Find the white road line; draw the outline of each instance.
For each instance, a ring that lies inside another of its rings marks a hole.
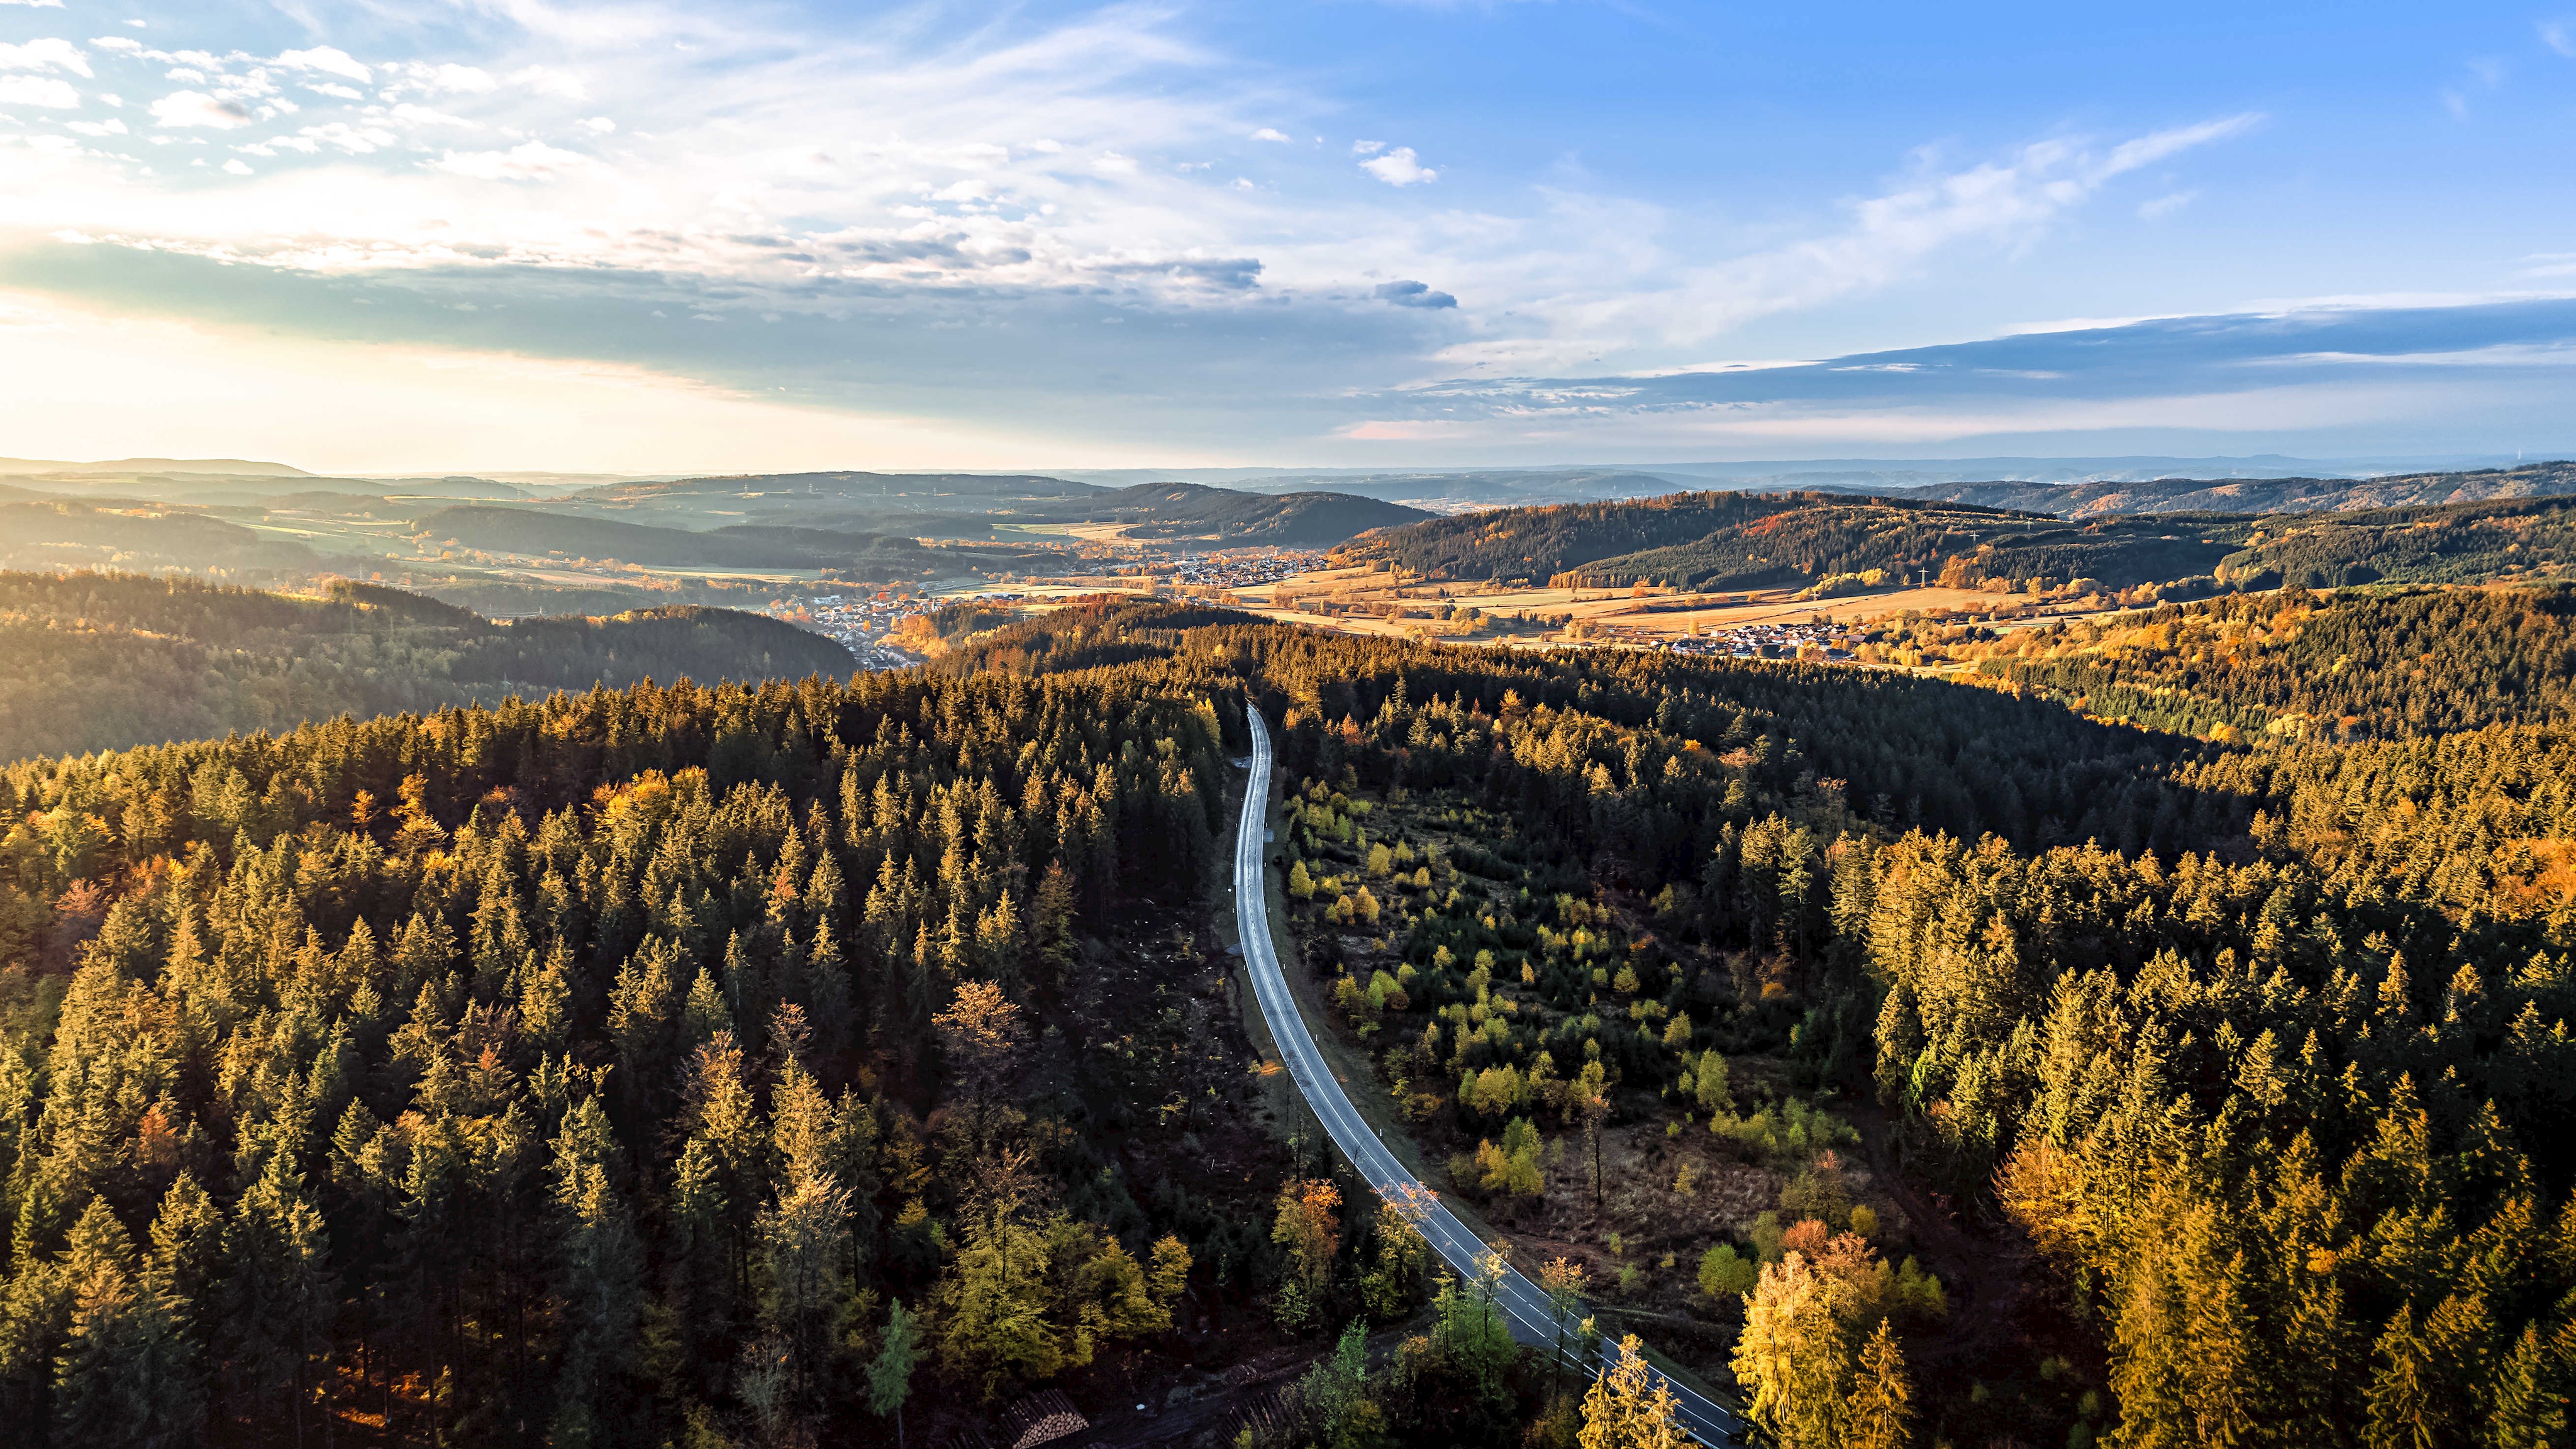
[[[1266,724],[1257,707],[1247,707],[1253,750],[1238,838],[1235,885],[1242,950],[1260,1008],[1292,1078],[1324,1128],[1374,1191],[1392,1201],[1399,1191],[1431,1206],[1416,1220],[1427,1241],[1462,1281],[1472,1282],[1487,1248],[1393,1156],[1363,1119],[1325,1063],[1288,988],[1270,932],[1266,906],[1265,827],[1272,755]],[[1551,1349],[1558,1334],[1545,1293],[1516,1269],[1508,1268],[1492,1300],[1503,1309],[1519,1341]],[[1682,1427],[1701,1443],[1717,1446],[1745,1442],[1737,1417],[1724,1406],[1649,1369],[1675,1395]],[[1575,1363],[1589,1373],[1609,1368],[1616,1360],[1615,1346],[1604,1340],[1593,1364]],[[1580,1322],[1589,1309],[1578,1309],[1566,1327]]]

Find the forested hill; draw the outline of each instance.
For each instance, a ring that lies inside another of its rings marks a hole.
[[[2542,498],[2421,507],[2268,516],[2237,528],[2245,546],[2222,561],[2220,576],[2260,589],[2283,582],[2320,588],[2379,582],[2419,584],[2472,583],[2491,579],[2576,574],[2576,498]]]
[[[1131,536],[1162,539],[1211,537],[1231,546],[1327,547],[1369,530],[1399,526],[1432,518],[1429,512],[1401,504],[1343,493],[1321,492],[1258,494],[1188,483],[1145,483],[1083,501],[1073,511],[1086,518],[1137,520],[1127,531]],[[1073,516],[1060,508],[1054,516]]]
[[[2505,725],[2576,726],[2576,591],[2565,589],[2313,594],[2294,588],[2271,594],[2238,596],[2008,635],[1979,668],[2094,715],[2197,735],[2237,733],[2340,738],[2422,738]]]
[[[2499,469],[2393,475],[2368,478],[2165,479],[2056,485],[2015,481],[1929,485],[1909,492],[1923,498],[2088,517],[2100,514],[2154,512],[2278,513],[2436,506],[2576,493],[2576,463],[2557,460]]]
[[[532,618],[505,624],[395,589],[343,583],[320,599],[223,587],[185,579],[113,574],[0,573],[0,760],[260,730],[283,731],[308,720],[439,708],[527,693],[690,677],[709,680],[846,675],[855,663],[837,642],[761,615],[686,605],[599,617]]]
[[[1339,552],[1353,562],[1388,562],[1408,572],[1439,579],[1545,579],[1599,559],[1695,542],[1721,529],[1740,527],[1778,514],[1835,500],[1837,495],[1818,493],[1757,494],[1724,492],[1684,492],[1644,500],[1514,508],[1430,520],[1362,538]],[[1895,504],[1894,509],[1914,512],[1929,505]]]
[[[1906,507],[1865,501],[1821,503],[1780,513],[1688,543],[1595,560],[1558,576],[1558,582],[1588,586],[1661,585],[1684,589],[1753,589],[1801,585],[1840,577],[1892,583],[1920,573],[1953,585],[1985,582],[2022,589],[2035,579],[2052,588],[2085,582],[2111,588],[2209,575],[2230,553],[2225,520],[2201,518],[2105,519],[2084,523],[1947,506]]]
[[[727,568],[786,568],[843,567],[888,556],[916,557],[923,551],[915,540],[791,527],[739,526],[701,532],[531,509],[480,505],[461,505],[437,510],[421,520],[414,531],[426,538],[499,553],[615,559],[643,565]]]
[[[0,1224],[12,1244],[0,1317],[0,1415],[31,1449],[107,1443],[885,1444],[906,1396],[921,1443],[999,1436],[999,1405],[1047,1384],[1104,1413],[1302,1346],[1316,1365],[1242,1427],[1251,1449],[1569,1444],[1582,1416],[1469,1292],[1439,1289],[1418,1236],[1352,1178],[1272,1144],[1198,891],[1215,877],[1246,696],[1275,719],[1288,901],[1354,1074],[1498,1226],[1539,1195],[1553,1283],[1647,1305],[1778,1443],[2537,1446],[2561,1442],[2575,1373],[2576,736],[2547,725],[2253,748],[2099,723],[2029,695],[1844,667],[1436,648],[1124,603],[1077,609],[977,646],[981,666],[717,689],[646,687],[0,767]],[[2413,647],[2501,619],[2431,616],[2375,656],[2393,678]],[[1912,1259],[1986,1255],[1944,1289]],[[1402,1327],[1383,1368],[1364,1339]]]
[[[1506,510],[1430,522],[1363,538],[1341,552],[1352,562],[1386,562],[1436,578],[1520,577],[1603,588],[1643,583],[1687,589],[1763,589],[1878,571],[1891,581],[1922,570],[1954,582],[2094,579],[2110,587],[2208,574],[2232,549],[2205,519],[2104,520],[2083,524],[1974,506],[1823,494],[1686,493],[1639,501]]]
[[[40,569],[107,558],[120,567],[310,570],[325,566],[326,560],[302,543],[270,536],[206,514],[147,505],[44,499],[0,502],[0,569]]]

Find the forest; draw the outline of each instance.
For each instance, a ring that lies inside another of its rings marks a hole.
[[[0,1410],[47,1442],[275,1442],[884,1443],[900,1416],[963,1429],[1043,1384],[1104,1415],[1194,1373],[1292,1352],[1309,1366],[1200,1441],[1289,1449],[1366,1443],[1660,1443],[1641,1379],[1561,1383],[1265,1095],[1209,925],[1247,701],[1278,726],[1281,878],[1305,985],[1443,1183],[1497,1226],[1545,1231],[1527,1270],[1725,1386],[1780,1445],[2534,1445],[2563,1442],[2576,1347],[2576,1163],[2558,1126],[2576,1100],[2576,740],[2488,683],[2563,646],[2555,598],[2469,602],[2484,615],[2191,615],[2337,657],[2366,729],[2207,738],[2104,721],[2024,689],[1819,665],[1446,648],[1253,624],[1214,608],[1102,603],[981,636],[923,670],[751,687],[635,687],[12,765],[0,774],[0,1141],[12,1254],[0,1307]],[[2217,709],[2270,707],[2264,649],[2209,647],[2254,667],[2191,678]],[[2419,717],[2390,702],[2457,669],[2456,702]],[[2511,646],[2418,650],[2406,630],[2501,635]]]
[[[1892,579],[1928,572],[1953,583],[2093,580],[2112,588],[2207,574],[2235,549],[2212,536],[2211,526],[2229,520],[2165,517],[2072,523],[2042,514],[2017,514],[1974,506],[1810,493],[1756,494],[1706,493],[1625,502],[1501,510],[1368,535],[1338,551],[1350,563],[1384,562],[1436,579],[1525,578],[1562,587],[1626,587],[1640,583],[1686,590],[1751,590],[1800,586],[1817,579],[1876,572]]]
[[[2285,582],[2315,589],[2378,583],[2403,584],[2473,583],[2519,575],[2564,573],[2576,560],[2576,499],[2545,499],[2267,517],[2239,527],[2243,545],[2220,562],[2219,576],[2252,588],[2269,588]]]
[[[2320,595],[2297,587],[2053,625],[1940,651],[2010,685],[2099,717],[2205,737],[2428,738],[2506,725],[2566,727],[2576,715],[2576,592],[2559,586],[2536,590],[2349,590]]]
[[[341,580],[309,598],[134,574],[0,573],[0,760],[259,731],[281,733],[309,720],[435,709],[522,692],[624,685],[651,679],[750,679],[846,673],[853,665],[846,649],[829,639],[753,613],[679,605],[610,615],[528,618],[505,625],[413,593]]]

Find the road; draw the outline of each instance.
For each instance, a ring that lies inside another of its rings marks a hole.
[[[1270,930],[1266,896],[1265,838],[1272,754],[1265,721],[1256,707],[1248,710],[1253,753],[1238,837],[1234,883],[1242,948],[1259,1006],[1292,1079],[1331,1138],[1380,1197],[1407,1207],[1427,1241],[1463,1284],[1474,1282],[1490,1250],[1391,1153],[1359,1113],[1320,1053],[1287,985]],[[1518,1271],[1507,1267],[1493,1302],[1506,1313],[1517,1341],[1552,1350],[1560,1335],[1545,1292]],[[1746,1442],[1738,1419],[1728,1408],[1658,1373],[1678,1400],[1680,1424],[1701,1443],[1716,1446]],[[1616,1361],[1615,1344],[1601,1343],[1597,1365],[1577,1364],[1587,1375]],[[1590,1311],[1578,1308],[1567,1325],[1568,1357],[1575,1355],[1572,1330]]]

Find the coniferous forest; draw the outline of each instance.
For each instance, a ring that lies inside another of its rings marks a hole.
[[[1289,1120],[1271,1120],[1211,922],[1251,702],[1279,742],[1281,876],[1301,967],[1341,1046],[1424,1143],[1456,1146],[1446,1183],[1504,1227],[1553,1219],[1532,1277],[1600,1304],[1594,1331],[1667,1340],[1782,1445],[2540,1445],[2564,1442],[2576,1347],[2576,1039],[2576,744],[2546,711],[2405,712],[2387,702],[2464,654],[2337,646],[2342,672],[2300,699],[2371,727],[2211,739],[2103,722],[2023,691],[1812,665],[1449,649],[1254,625],[1218,610],[1102,604],[997,632],[919,671],[751,687],[637,687],[11,765],[0,776],[0,1150],[10,1254],[0,1308],[0,1410],[26,1443],[886,1443],[1053,1386],[1106,1405],[1255,1332],[1313,1362],[1257,1413],[1198,1426],[1213,1444],[1653,1443],[1636,1379],[1561,1384]],[[2189,680],[2218,709],[2278,708],[2282,677],[2259,660]],[[2512,640],[2556,649],[2555,606],[2533,595]]]

